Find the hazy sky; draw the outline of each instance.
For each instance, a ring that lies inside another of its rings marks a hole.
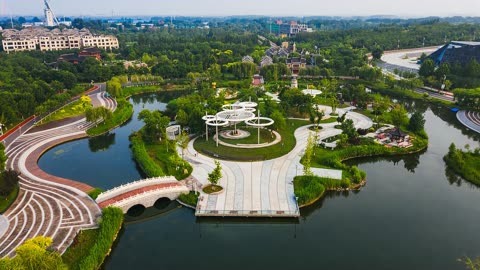
[[[417,16],[450,16],[454,15],[475,16],[480,16],[480,0],[395,0],[267,0],[135,0],[51,0],[50,3],[55,13],[59,15],[108,16],[113,14],[117,16],[126,15],[201,15],[205,16],[214,15],[294,15],[298,16],[317,15],[380,15]],[[0,0],[1,6],[1,15],[41,15],[43,7],[43,0]]]

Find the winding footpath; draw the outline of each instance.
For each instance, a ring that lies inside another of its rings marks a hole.
[[[261,216],[268,217],[299,217],[298,205],[294,193],[293,180],[295,176],[303,174],[303,165],[299,162],[306,147],[308,136],[314,132],[309,130],[310,125],[298,128],[294,134],[297,142],[293,150],[284,156],[271,160],[252,162],[243,162],[219,160],[222,167],[222,177],[218,183],[225,188],[221,194],[209,195],[202,192],[196,210],[196,216],[248,216],[257,217]],[[193,167],[192,177],[204,185],[208,184],[208,175],[215,167],[214,160],[210,157],[197,153],[193,147],[193,140],[188,145],[185,158]],[[356,127],[365,129],[370,127],[374,124],[368,117],[354,112],[349,112],[346,117],[353,120]],[[323,124],[319,136],[321,140],[340,134],[341,130],[333,128],[337,123]],[[319,176],[337,179],[341,179],[343,173],[339,170],[312,168],[313,173]],[[340,114],[344,113],[346,109],[337,109]]]
[[[470,129],[478,133],[480,133],[480,112],[472,111],[468,111],[462,110],[457,112],[456,116],[459,121],[460,122],[465,126]]]
[[[34,128],[19,137],[7,146],[6,151],[9,158],[7,162],[7,168],[17,170],[20,174],[20,191],[16,200],[2,217],[3,222],[0,227],[5,229],[0,234],[0,257],[13,256],[16,248],[26,240],[36,236],[47,236],[53,238],[53,248],[62,253],[66,250],[80,230],[97,228],[97,220],[101,215],[101,211],[98,205],[85,193],[93,189],[85,184],[47,174],[38,167],[37,161],[45,151],[59,144],[69,141],[87,137],[86,131],[92,124],[86,122],[85,118],[67,120],[55,127],[47,126]],[[117,105],[114,100],[106,96],[104,91],[90,95],[93,106],[104,106],[114,111]]]

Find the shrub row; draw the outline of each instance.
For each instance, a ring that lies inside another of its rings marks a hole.
[[[130,136],[131,146],[133,157],[140,167],[145,174],[149,177],[153,177],[164,176],[166,175],[160,166],[157,165],[150,157],[146,149],[143,141],[140,132],[136,132]]]
[[[98,236],[94,244],[91,248],[89,254],[80,261],[78,265],[79,269],[99,269],[103,263],[105,259],[109,254],[112,246],[122,226],[124,217],[122,210],[120,208],[112,207],[108,207],[103,210],[103,214],[102,219],[99,224],[99,231]]]
[[[90,128],[86,133],[90,136],[97,136],[103,134],[116,127],[119,126],[129,120],[133,114],[133,105],[127,101],[120,98],[117,102],[118,105],[116,110],[113,113],[112,117],[95,127]]]

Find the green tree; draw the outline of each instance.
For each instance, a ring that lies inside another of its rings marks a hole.
[[[175,119],[178,124],[182,126],[187,126],[189,122],[189,117],[187,113],[182,109],[179,109],[176,115],[176,117]]]
[[[2,172],[5,168],[6,160],[7,162],[7,157],[5,151],[5,147],[3,143],[0,143],[0,172]]]
[[[166,139],[166,128],[171,120],[167,116],[163,116],[159,110],[154,111],[146,110],[142,110],[139,114],[138,119],[141,120],[145,123],[145,134],[148,139],[152,141],[165,139],[168,146],[168,142]]]
[[[307,176],[313,176],[313,173],[311,169],[311,165],[314,152],[315,142],[315,138],[310,132],[308,139],[307,138],[307,143],[305,151],[305,154],[303,158],[303,166],[304,164],[303,170],[303,174]]]
[[[217,185],[222,176],[222,174],[221,169],[222,169],[221,165],[219,161],[215,160],[215,166],[216,166],[213,171],[208,174],[208,181],[213,185]]]
[[[0,269],[33,270],[61,270],[68,269],[66,265],[63,263],[61,255],[59,253],[49,250],[49,248],[52,244],[53,241],[50,237],[39,236],[26,241],[16,249],[16,256],[12,258],[7,257],[0,260]]]
[[[7,196],[18,186],[19,180],[19,173],[13,170],[5,170],[0,173],[0,196],[6,197]]]
[[[396,105],[390,112],[389,114],[391,119],[392,124],[396,126],[396,127],[400,127],[407,124],[408,122],[407,112],[404,107],[400,105]]]
[[[381,59],[381,57],[383,54],[383,50],[379,47],[378,46],[374,48],[372,52],[372,57],[377,60]]]
[[[270,118],[274,121],[273,128],[277,130],[283,130],[286,126],[286,122],[285,118],[282,113],[278,110],[274,110],[270,115]]]
[[[345,134],[351,142],[357,139],[358,137],[358,133],[355,127],[352,119],[347,119],[341,123],[340,127],[344,135]]]
[[[420,67],[419,71],[419,75],[426,78],[427,77],[434,75],[435,69],[435,64],[432,59],[425,59],[427,60],[423,61]]]
[[[421,131],[424,130],[425,118],[424,120],[423,114],[419,112],[414,112],[416,113],[413,113],[409,120],[408,129],[411,131],[416,133]]]
[[[189,141],[189,137],[187,133],[184,131],[183,130],[177,137],[176,141],[178,146],[181,148],[182,152],[182,160],[184,156],[184,151],[188,146]]]

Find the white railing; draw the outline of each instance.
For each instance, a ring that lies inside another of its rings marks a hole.
[[[164,177],[156,177],[139,180],[121,185],[106,191],[99,194],[96,200],[98,203],[111,198],[132,190],[148,186],[155,184],[159,184],[173,182],[179,182],[172,176],[168,176]]]
[[[187,187],[182,185],[178,185],[174,186],[170,186],[156,189],[140,193],[123,199],[112,204],[118,207],[120,207],[127,206],[133,202],[134,203],[138,203],[142,201],[139,199],[143,199],[147,198],[152,195],[158,195],[159,192],[170,194],[184,193],[188,193],[189,191]]]

